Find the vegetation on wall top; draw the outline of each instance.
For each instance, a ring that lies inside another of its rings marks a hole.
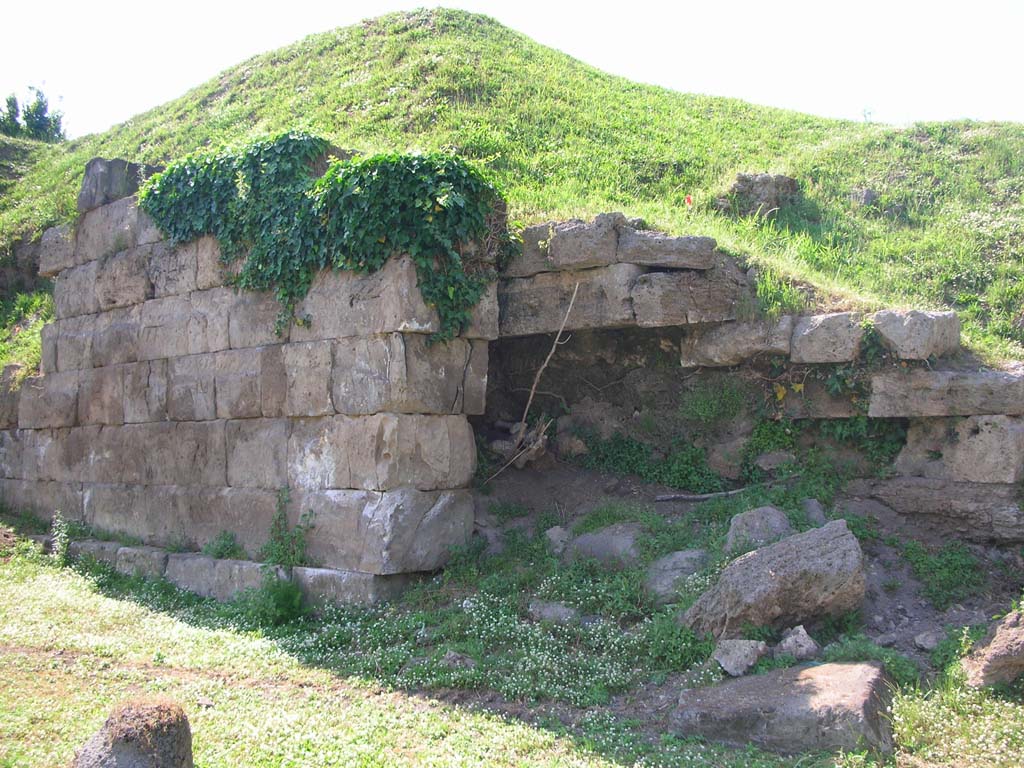
[[[180,159],[149,179],[140,193],[140,204],[174,242],[184,242],[209,233],[218,239],[225,262],[245,259],[235,281],[241,288],[274,292],[282,307],[277,324],[278,333],[293,318],[297,304],[306,295],[317,272],[327,267],[366,273],[378,270],[392,254],[408,254],[413,258],[423,299],[438,311],[441,326],[436,338],[449,339],[463,330],[493,271],[487,267],[488,257],[466,246],[487,241],[495,252],[510,242],[504,223],[496,221],[505,204],[496,189],[481,173],[453,155],[438,153],[415,155],[384,154],[349,160],[332,159],[325,173],[317,179],[314,163],[331,149],[327,140],[299,131],[251,143],[239,151],[203,152]],[[295,318],[302,324],[311,318]]]

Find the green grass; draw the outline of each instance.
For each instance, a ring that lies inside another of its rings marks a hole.
[[[955,307],[965,320],[965,337],[984,353],[1020,357],[1024,340],[1021,306],[1024,295],[1024,132],[1017,124],[957,122],[920,124],[905,128],[832,120],[715,97],[678,93],[610,76],[480,16],[459,11],[432,10],[390,15],[309,38],[245,61],[172,101],[102,133],[54,147],[32,147],[20,162],[17,179],[0,204],[0,243],[71,217],[84,163],[96,155],[162,163],[204,146],[234,143],[296,127],[324,135],[337,144],[368,152],[451,149],[487,169],[509,198],[513,216],[526,222],[620,209],[671,232],[714,236],[723,249],[761,267],[763,302],[769,312],[791,311],[805,300],[794,284],[812,285],[819,300],[834,296],[849,304]],[[718,213],[712,203],[739,171],[785,172],[801,180],[802,199],[773,220],[735,219]],[[851,191],[866,186],[880,193],[879,204],[863,208],[850,200]]]
[[[985,587],[985,575],[976,559],[962,542],[951,542],[934,551],[930,551],[918,542],[910,540],[900,545],[904,556],[910,565],[915,575],[922,582],[922,594],[940,610],[944,610],[955,602],[979,593]]]
[[[44,289],[29,293],[20,293],[0,299],[0,370],[8,365],[17,364],[23,366],[20,377],[27,376],[39,367],[42,352],[41,335],[42,327],[53,318],[53,301],[49,290]]]

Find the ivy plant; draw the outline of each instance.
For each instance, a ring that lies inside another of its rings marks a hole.
[[[313,169],[330,147],[326,139],[294,131],[251,144],[238,151],[204,152],[185,157],[149,179],[140,193],[140,204],[174,243],[209,234],[218,238],[225,263],[244,259],[235,281],[240,288],[273,292],[281,305],[277,326],[279,334],[293,317],[319,269],[332,268],[367,273],[380,269],[393,254],[409,254],[415,263],[420,290],[425,301],[439,312],[439,339],[450,339],[464,329],[493,272],[488,266],[504,255],[512,240],[500,215],[505,204],[497,189],[476,170],[455,156],[439,153],[420,155],[385,154],[332,162],[318,179]]]

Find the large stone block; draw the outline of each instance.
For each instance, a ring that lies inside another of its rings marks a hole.
[[[124,368],[120,366],[110,366],[102,368],[91,369],[81,372],[79,382],[78,407],[78,423],[83,425],[94,424],[119,425],[124,422]]]
[[[716,263],[716,241],[710,237],[688,236],[675,237],[661,233],[644,230],[637,230],[629,225],[619,226],[619,236],[617,245],[616,260],[620,262],[660,268],[705,270],[713,268]]]
[[[122,546],[119,542],[90,539],[69,542],[68,549],[68,555],[74,559],[80,559],[84,557],[88,557],[115,567],[118,551]]]
[[[14,429],[0,430],[0,479],[23,479],[23,448],[25,432]]]
[[[52,339],[55,371],[68,371],[92,368],[93,362],[93,348],[97,322],[98,315],[81,315],[56,321],[47,326],[48,331],[44,334],[44,359],[47,355],[46,346],[47,339]],[[53,372],[44,370],[44,373]]]
[[[513,257],[503,273],[508,277],[527,277],[546,272],[575,270],[609,266],[615,263],[618,238],[618,226],[626,223],[622,213],[599,214],[591,223],[576,219],[564,222],[551,222],[529,227],[523,233],[523,244],[521,252]]]
[[[91,346],[93,366],[100,367],[124,363],[135,362],[139,357],[140,336],[143,308],[140,304],[127,307],[114,309],[95,315],[94,332]]]
[[[311,513],[312,526],[307,535],[307,552],[315,562],[329,567],[378,574],[392,574],[435,570],[447,563],[453,548],[467,544],[472,533],[474,515],[472,493],[463,490],[426,492],[403,488],[389,492],[334,490],[298,492],[293,499],[292,518]]]
[[[440,329],[437,313],[424,302],[418,287],[415,266],[410,257],[392,257],[378,271],[368,274],[359,274],[349,271],[324,270],[315,279],[308,294],[296,309],[296,316],[310,318],[307,326],[292,324],[291,341],[312,341],[404,331],[432,334]]]
[[[122,547],[116,551],[115,569],[119,572],[131,576],[140,576],[148,578],[159,578],[163,576],[166,569],[168,554],[165,550],[153,547],[143,546],[136,547]]]
[[[261,348],[226,350],[215,355],[215,385],[217,418],[254,418],[262,415],[262,375],[261,366],[263,357]]]
[[[133,198],[122,198],[89,211],[80,217],[76,225],[74,255],[76,264],[85,264],[134,247],[140,243],[139,236],[140,227],[139,212],[136,202]],[[159,232],[152,233],[151,225],[147,223],[143,228],[147,234],[142,241],[153,242],[155,238],[148,236],[154,233],[158,240]]]
[[[299,586],[307,603],[317,607],[332,604],[372,605],[394,599],[409,585],[411,578],[402,575],[381,576],[360,572],[308,567],[297,567],[292,569],[291,579]]]
[[[190,294],[191,309],[187,324],[189,354],[198,354],[225,350],[230,347],[229,330],[229,311],[239,297],[233,290],[226,288],[214,288],[209,290],[196,291]]]
[[[83,509],[81,483],[71,483],[16,480],[1,480],[0,485],[0,498],[6,507],[13,510],[30,512],[39,519],[47,522],[51,520],[54,512],[59,511],[66,520],[83,521]]]
[[[196,285],[199,290],[211,289],[225,284],[229,276],[229,271],[221,261],[221,250],[215,237],[205,236],[178,247],[193,254],[187,258],[194,258],[196,265]]]
[[[230,348],[235,349],[254,347],[288,341],[288,327],[279,335],[274,328],[281,309],[281,305],[272,294],[248,292],[237,293],[229,308],[228,325]]]
[[[248,589],[258,589],[263,581],[262,565],[256,562],[235,560],[217,559],[198,554],[171,554],[168,559],[165,577],[179,587],[205,597],[210,597],[220,601],[226,601],[235,597],[241,592]]]
[[[895,462],[896,471],[903,475],[939,478],[959,482],[998,483],[1017,483],[1024,479],[1024,420],[1020,417],[996,416],[976,416],[961,418],[938,418],[913,421],[908,432],[906,444]]]
[[[476,453],[471,427],[463,416],[445,416],[379,414],[371,416],[356,417],[340,416],[294,421],[288,447],[288,477],[290,486],[310,490],[351,488],[369,490],[390,490],[404,486],[425,490],[459,488],[467,485],[475,469]]]
[[[721,258],[715,268],[703,271],[654,272],[638,277],[632,287],[631,296],[637,324],[642,327],[656,327],[733,321],[748,307],[753,306],[753,299],[750,294],[745,275],[731,262]]]
[[[57,362],[57,351],[58,325],[59,321],[53,321],[44,325],[40,331],[40,344],[41,350],[39,368],[39,372],[44,375],[58,371]]]
[[[148,301],[142,305],[141,318],[138,340],[138,359],[148,360],[177,357],[189,354],[189,343],[188,328],[191,315],[191,304],[188,297],[172,296]]]
[[[873,749],[885,753],[893,752],[893,739],[888,710],[891,699],[891,686],[880,663],[828,664],[776,670],[760,675],[753,675],[716,686],[683,690],[670,720],[672,732],[683,737],[697,736],[742,747],[753,745],[785,753],[803,753],[808,751]]]
[[[287,453],[291,424],[288,419],[246,419],[228,421],[226,427],[227,463],[227,483],[233,487],[251,487],[267,489],[278,489],[288,485]]]
[[[286,376],[286,390],[285,413],[290,416],[317,416],[333,414],[335,410],[331,398],[332,345],[330,341],[288,343],[281,348]],[[359,361],[347,361],[354,364]]]
[[[197,266],[195,249],[173,247],[166,241],[149,246],[146,269],[147,275],[152,285],[153,296],[157,298],[172,295],[185,295],[197,289]]]
[[[907,372],[884,373],[873,376],[869,415],[873,417],[924,417],[968,415],[1024,415],[1024,374],[999,371],[956,371],[916,370]]]
[[[24,471],[26,479],[33,478],[44,481],[75,482],[91,479],[92,468],[90,464],[97,445],[101,427],[97,425],[47,430],[37,430],[26,432],[27,437],[24,443]]]
[[[857,313],[846,312],[797,318],[791,344],[791,360],[796,363],[840,363],[854,361],[859,354],[861,341],[864,331],[861,323],[862,317]]]
[[[55,316],[59,319],[86,314],[93,314],[100,310],[96,292],[97,262],[91,262],[65,270],[58,275],[54,283],[54,296]]]
[[[163,421],[167,418],[168,384],[168,360],[155,360],[129,364],[124,367],[124,422],[129,423],[139,423]]]
[[[62,271],[75,265],[73,233],[68,225],[55,226],[44,231],[41,237],[39,252],[39,275],[45,277],[54,277]]]
[[[167,415],[173,421],[203,421],[217,418],[216,385],[216,355],[209,354],[170,358],[167,362]]]
[[[86,165],[81,188],[77,200],[77,209],[79,213],[85,213],[104,205],[135,195],[143,180],[160,170],[160,167],[129,162],[123,159],[106,159],[97,157],[90,160]]]
[[[154,509],[151,505],[150,489],[146,486],[116,483],[110,484],[95,484],[85,483],[83,487],[84,520],[97,530],[133,537],[150,544],[167,545],[174,539],[178,526],[173,515],[161,514],[164,510]]]
[[[261,380],[260,384],[261,402],[261,412],[264,417],[275,417],[285,415],[285,405],[287,397],[287,373],[285,367],[283,353],[283,345],[271,345],[260,348]]]
[[[884,345],[900,359],[920,360],[952,354],[958,351],[960,346],[960,322],[955,312],[930,312],[915,310],[904,312],[886,310],[874,314],[871,319],[874,328]]]
[[[467,328],[459,335],[464,338],[478,340],[496,340],[500,334],[500,316],[498,298],[498,286],[496,282],[492,282],[486,288],[479,301],[470,311],[470,321]]]
[[[681,368],[735,366],[760,355],[775,356],[788,356],[790,352],[790,342],[794,322],[792,317],[784,316],[775,321],[733,322],[694,330],[683,339],[681,349]]]
[[[498,289],[501,336],[518,336],[556,332],[565,318],[577,282],[579,289],[565,326],[566,330],[623,327],[635,324],[631,289],[644,270],[640,267],[624,263],[603,268],[568,272],[542,273],[530,278],[502,280]]]
[[[333,404],[337,412],[352,415],[371,414],[385,411],[403,413],[483,413],[485,401],[487,366],[487,343],[458,338],[446,343],[431,344],[424,335],[396,333],[378,337],[342,339],[334,343]]]
[[[148,245],[128,249],[99,260],[96,278],[96,296],[100,310],[105,310],[139,304],[153,296],[153,285],[148,274],[150,256],[154,246]]]
[[[26,429],[72,426],[76,423],[79,382],[79,371],[67,371],[46,376],[28,378],[22,384],[19,399],[18,423],[21,428]]]
[[[224,421],[208,421],[204,422],[164,422],[141,424],[128,424],[121,427],[104,427],[100,437],[100,446],[92,458],[98,480],[102,482],[139,482],[161,485],[226,486],[226,449]]]

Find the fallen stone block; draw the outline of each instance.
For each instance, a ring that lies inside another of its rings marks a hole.
[[[790,343],[795,319],[786,315],[777,321],[743,322],[731,322],[695,330],[682,340],[680,361],[683,368],[702,367],[731,367],[762,355],[787,357],[790,353]]]
[[[719,638],[737,637],[746,625],[784,627],[827,616],[835,616],[860,607],[864,599],[865,581],[862,552],[856,539],[841,519],[819,528],[791,536],[737,558],[724,569],[715,585],[701,596],[682,617],[682,622],[696,631],[710,633]]]
[[[1024,614],[1019,610],[1011,612],[993,624],[985,638],[978,642],[970,654],[961,661],[967,684],[976,688],[1002,683],[1011,683],[1024,674]]]
[[[641,327],[658,327],[735,321],[745,305],[754,306],[745,275],[731,262],[721,258],[715,268],[704,271],[655,272],[639,276],[632,285],[631,296],[637,325]]]
[[[862,317],[859,313],[845,312],[797,318],[791,342],[791,360],[795,363],[835,363],[850,362],[858,358],[863,331]]]
[[[955,371],[916,370],[912,371],[876,374],[871,380],[870,416],[882,418],[989,415],[1024,415],[1024,374],[999,371]]]
[[[713,653],[712,657],[726,673],[732,677],[738,677],[744,675],[754,667],[761,658],[767,655],[769,650],[767,645],[764,641],[737,639],[723,639],[718,642]]]
[[[141,576],[147,578],[159,578],[163,576],[166,569],[168,554],[165,550],[159,548],[146,546],[137,546],[129,547],[125,546],[117,550],[115,562],[115,569],[119,572],[131,576]]]
[[[558,602],[538,600],[530,600],[527,609],[527,615],[532,621],[563,625],[579,624],[580,619],[580,613],[577,609]]]
[[[754,745],[783,753],[795,753],[822,750],[845,750],[870,749],[889,754],[894,747],[888,712],[891,697],[889,684],[879,663],[826,664],[777,670],[728,682],[718,686],[686,690],[681,693],[678,707],[671,716],[671,731],[680,736],[699,736],[737,746]]]
[[[39,274],[43,277],[54,277],[62,271],[75,266],[73,232],[68,225],[55,226],[44,231],[40,239],[39,258]]]
[[[188,720],[180,705],[168,698],[156,697],[129,701],[116,707],[103,726],[76,754],[70,768],[193,768],[192,738]]]
[[[915,310],[904,312],[885,310],[871,315],[871,322],[884,346],[900,359],[921,360],[953,354],[960,349],[960,322],[955,312],[930,312]]]
[[[912,420],[907,436],[907,441],[895,463],[896,472],[901,475],[933,478],[959,482],[994,483],[1017,483],[1024,479],[1024,418],[1004,416],[973,416],[962,418],[939,418]]]
[[[396,575],[382,576],[361,572],[309,567],[294,567],[292,571],[291,578],[299,587],[307,603],[315,607],[333,604],[364,605],[373,605],[395,599],[412,583],[412,578],[406,575]]]
[[[821,648],[806,631],[801,624],[784,632],[779,642],[774,649],[774,657],[778,659],[784,656],[789,656],[798,661],[804,661],[817,658],[821,653]]]
[[[77,199],[77,209],[79,213],[86,213],[101,206],[135,195],[144,180],[162,169],[157,166],[129,162],[123,159],[107,159],[96,157],[87,162],[80,190]]]
[[[579,289],[565,326],[566,330],[625,327],[635,324],[631,295],[632,285],[643,273],[643,268],[626,264],[618,264],[602,268],[567,272],[542,273],[530,278],[502,280],[498,288],[501,336],[520,336],[556,332],[565,318],[577,282]]]

